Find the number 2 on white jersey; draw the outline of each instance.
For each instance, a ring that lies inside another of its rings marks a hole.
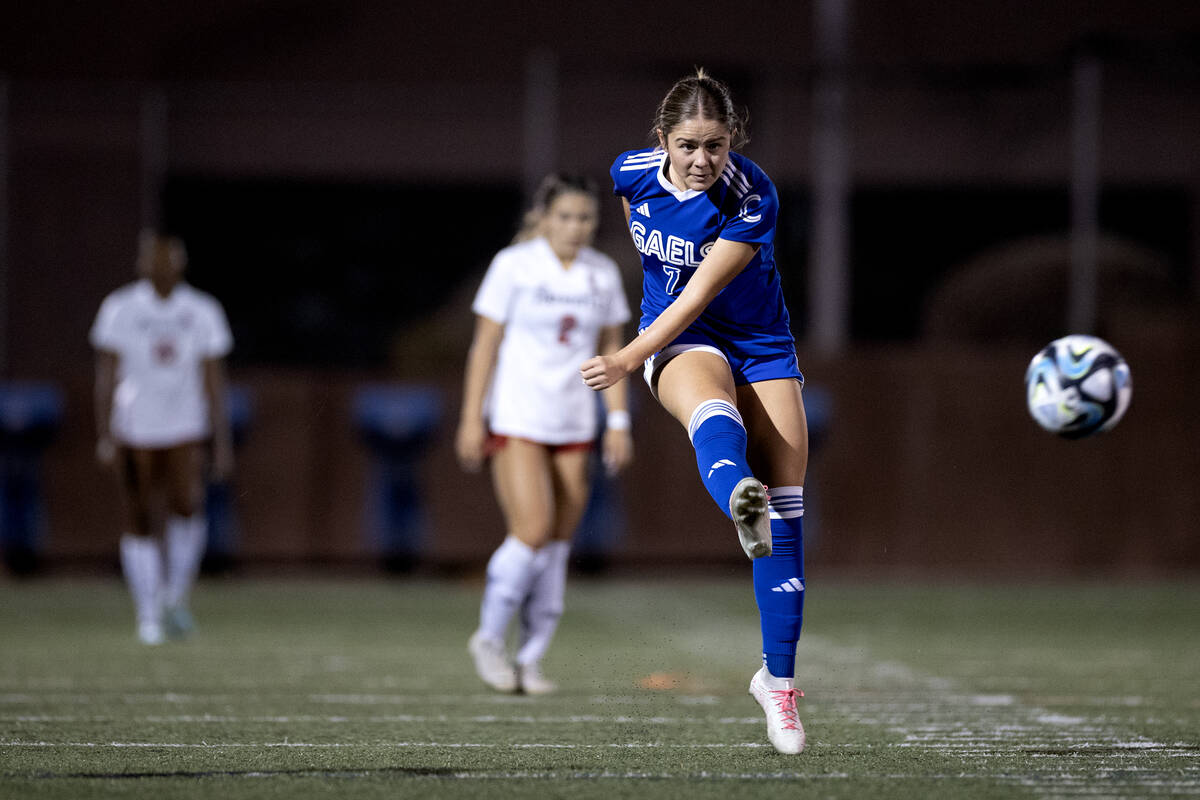
[[[562,317],[559,324],[558,341],[563,344],[570,344],[569,336],[570,332],[578,326],[578,321],[574,316],[569,314]]]

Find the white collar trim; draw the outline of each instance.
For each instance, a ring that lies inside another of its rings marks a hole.
[[[674,196],[677,201],[682,202],[705,193],[704,191],[693,189],[681,190],[672,183],[667,175],[669,168],[669,159],[664,155],[663,164],[661,168],[656,171],[660,185]]]

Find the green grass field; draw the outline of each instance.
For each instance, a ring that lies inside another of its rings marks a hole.
[[[972,583],[812,579],[798,671],[810,748],[800,756],[779,756],[767,744],[762,716],[745,687],[757,664],[757,620],[745,571],[735,566],[725,576],[650,580],[575,580],[569,585],[568,610],[545,669],[565,687],[558,695],[537,698],[491,694],[475,679],[464,651],[482,587],[476,583],[420,580],[212,580],[201,582],[194,604],[201,630],[189,641],[149,649],[134,643],[131,606],[117,580],[0,582],[0,798],[178,797],[434,797],[877,798],[1151,797],[1200,796],[1200,582]]]

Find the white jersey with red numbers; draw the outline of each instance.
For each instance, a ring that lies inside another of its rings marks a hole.
[[[118,289],[104,299],[89,336],[94,348],[116,354],[118,359],[111,423],[112,436],[125,445],[140,448],[163,448],[207,438],[211,430],[204,384],[204,361],[226,356],[232,348],[232,336],[222,306],[211,296],[181,282],[166,299],[157,294],[148,280],[140,280]]]
[[[595,355],[601,328],[625,323],[631,318],[618,267],[613,260],[594,249],[583,247],[569,268],[565,268],[545,238],[541,237],[507,247],[495,256],[474,299],[473,312],[506,326],[485,410],[491,432],[551,445],[589,441],[595,437],[597,424],[597,395],[582,382],[579,368],[583,361]]]

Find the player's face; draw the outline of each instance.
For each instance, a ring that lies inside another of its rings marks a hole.
[[[152,237],[142,238],[139,252],[138,263],[139,274],[149,280],[160,294],[168,295],[173,287],[181,280],[184,269],[185,258],[181,249],[175,246],[167,239]]]
[[[590,195],[572,191],[559,195],[551,204],[543,221],[543,232],[552,249],[559,258],[565,261],[573,260],[581,248],[589,244],[595,232],[598,220],[597,202]]]
[[[712,186],[720,175],[729,157],[731,138],[730,130],[722,123],[716,120],[702,117],[694,117],[683,121],[669,131],[658,130],[660,143],[668,155],[668,175],[673,185],[680,189],[705,191]]]

